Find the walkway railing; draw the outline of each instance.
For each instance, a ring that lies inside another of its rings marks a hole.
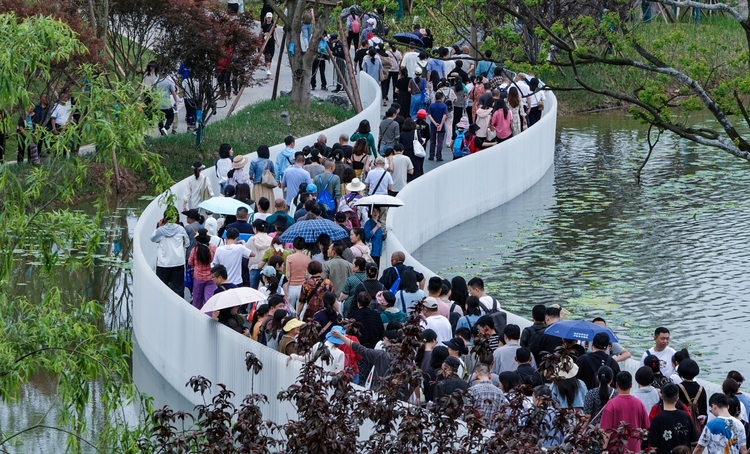
[[[168,383],[193,404],[202,403],[202,397],[184,386],[191,376],[203,375],[215,383],[222,383],[237,394],[237,403],[248,393],[255,392],[267,395],[270,403],[263,408],[264,417],[281,423],[297,415],[291,404],[275,399],[278,392],[289,387],[299,375],[300,362],[292,362],[287,366],[287,357],[224,327],[194,308],[186,301],[175,294],[157,278],[155,273],[156,245],[150,242],[150,236],[163,213],[165,207],[157,198],[147,206],[139,220],[134,233],[133,276],[133,326],[135,340],[149,361]],[[353,118],[318,133],[296,139],[297,149],[314,143],[321,132],[334,142],[342,133],[353,134],[360,121],[366,119],[376,126],[380,120],[380,86],[371,78],[365,74],[359,81],[360,95],[364,110]],[[263,362],[263,371],[255,378],[253,390],[251,373],[247,372],[244,363],[245,354],[249,350]],[[170,190],[178,196],[182,196],[187,179],[174,185]],[[212,168],[204,170],[211,180],[217,194],[218,185]],[[270,148],[272,159],[285,147],[281,144]],[[256,159],[253,153],[249,161]]]

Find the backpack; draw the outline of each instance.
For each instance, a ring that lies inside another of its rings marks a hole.
[[[496,298],[492,297],[493,303],[492,309],[487,309],[484,305],[480,299],[480,306],[490,318],[493,322],[495,332],[499,334],[504,332],[505,327],[507,324],[507,314],[497,308],[498,304]]]
[[[460,320],[461,314],[457,312],[454,312],[455,307],[457,306],[457,302],[453,302],[450,308],[449,316],[449,320],[451,324],[452,332],[455,332],[458,321]]]
[[[397,278],[391,286],[390,291],[392,293],[395,295],[398,291],[400,286],[401,280],[400,274],[397,268],[394,266],[393,268],[397,275]]]
[[[470,151],[469,147],[465,143],[464,139],[466,132],[464,129],[463,131],[459,130],[456,134],[457,134],[452,146],[453,150],[453,156],[456,158],[469,155]]]
[[[528,342],[525,346],[522,342],[521,345],[523,347],[529,348],[536,336],[542,337],[541,336],[546,328],[544,327],[536,328],[532,326],[524,327],[524,331],[526,331],[529,333]]]
[[[321,39],[319,42],[318,49],[318,53],[320,54],[327,55],[327,42]]]
[[[317,199],[320,204],[324,205],[328,212],[333,212],[337,208],[334,197],[332,196],[330,192],[326,189],[330,183],[334,175],[335,174],[331,174],[326,184],[322,186],[322,174],[318,175],[318,179],[320,183],[320,190]]]
[[[698,401],[701,394],[704,390],[702,386],[700,386],[695,396],[690,398],[688,393],[682,384],[678,385],[685,397],[689,398],[689,400],[686,405],[688,408],[690,415],[690,417],[697,432],[702,433],[703,425],[698,418]]]
[[[351,29],[352,33],[360,34],[360,24],[359,19],[355,16],[354,15],[351,21]]]

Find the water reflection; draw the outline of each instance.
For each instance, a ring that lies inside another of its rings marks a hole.
[[[661,325],[671,328],[674,347],[689,347],[702,367],[701,377],[719,380],[732,368],[747,373],[742,349],[731,348],[736,340],[744,339],[748,326],[750,283],[744,276],[744,269],[750,262],[750,252],[746,246],[750,238],[750,203],[743,192],[750,182],[746,163],[717,150],[708,149],[670,137],[662,137],[643,173],[641,186],[635,183],[634,173],[647,152],[645,127],[619,113],[560,120],[554,170],[534,188],[508,204],[449,231],[416,252],[415,257],[441,275],[483,276],[492,294],[505,302],[505,307],[527,315],[534,304],[557,302],[572,310],[576,317],[591,318],[598,315],[607,318],[636,357],[649,347],[654,327]],[[462,253],[454,257],[457,243]]]
[[[111,214],[104,217],[101,227],[103,233],[94,266],[72,269],[55,268],[51,275],[41,275],[35,251],[19,251],[10,280],[10,300],[22,296],[33,302],[40,302],[45,292],[54,287],[60,290],[62,298],[67,304],[76,305],[83,299],[100,301],[106,305],[100,329],[105,330],[131,329],[132,321],[131,265],[134,229],[140,212],[147,204],[149,200],[125,200],[117,202],[122,208],[114,208]],[[56,385],[57,377],[35,376],[22,390],[17,402],[0,405],[0,429],[6,436],[41,423],[56,427],[58,415],[56,408],[59,398]],[[64,452],[66,437],[65,433],[44,429],[36,429],[16,439],[18,443],[6,448],[11,453],[35,453]],[[89,432],[84,438],[94,441],[104,421],[98,403],[102,394],[102,382],[89,382],[91,393],[90,404],[87,410]],[[133,405],[122,408],[122,416],[128,422],[138,421],[139,409]],[[91,203],[76,208],[93,215]]]

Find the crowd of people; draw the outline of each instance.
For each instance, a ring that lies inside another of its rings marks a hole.
[[[553,422],[567,408],[584,418],[588,426],[605,431],[603,451],[623,422],[648,434],[626,432],[624,444],[631,451],[651,449],[658,453],[746,453],[750,399],[739,390],[745,379],[739,371],[729,371],[721,392],[710,396],[696,380],[701,368],[688,351],[670,348],[670,330],[661,326],[654,331],[654,345],[643,353],[635,375],[619,368],[632,354],[603,332],[586,341],[556,337],[546,331],[570,314],[557,305],[535,305],[531,312],[531,325],[524,328],[508,322],[499,302],[486,293],[483,279],[427,277],[405,264],[405,253],[395,251],[384,264],[382,208],[354,205],[365,194],[397,194],[409,182],[423,173],[423,158],[442,160],[442,149],[447,143],[457,158],[517,134],[539,121],[545,100],[537,79],[521,73],[511,81],[491,62],[491,53],[475,64],[465,49],[438,49],[436,59],[410,48],[403,56],[373,44],[374,26],[367,18],[368,40],[351,29],[360,18],[347,19],[348,42],[369,50],[357,61],[362,70],[382,83],[385,112],[376,142],[367,121],[331,146],[322,134],[314,145],[297,152],[294,137],[286,137],[284,148],[273,161],[266,145],[258,148],[256,160],[234,155],[230,145],[222,144],[214,170],[223,195],[256,207],[253,213],[243,208],[221,220],[200,211],[197,204],[214,194],[201,162],[194,162],[194,175],[182,198],[187,223],[180,225],[178,209],[168,206],[151,239],[158,244],[157,275],[179,295],[185,296],[185,264],[192,268],[192,304],[198,311],[214,295],[243,285],[261,290],[267,299],[210,313],[217,321],[296,361],[309,361],[321,347],[329,349],[331,361],[315,360],[328,374],[353,373],[355,383],[377,391],[391,371],[392,348],[400,346],[409,317],[420,316],[421,343],[412,360],[424,374],[421,385],[406,391],[403,399],[415,405],[429,405],[458,391],[467,395],[491,431],[498,428],[498,415],[508,411],[509,402],[521,397],[528,412],[543,409],[547,433],[543,446],[563,444],[565,431]],[[283,243],[279,237],[294,224],[327,218],[349,233],[345,239],[334,241],[324,233],[311,242],[300,236]],[[297,338],[301,328],[314,323],[319,338],[311,353],[298,351]],[[284,197],[274,198],[275,187],[281,188]],[[453,151],[457,138],[461,139],[460,153]],[[519,424],[531,424],[532,417],[520,418]],[[603,318],[591,322],[606,326]]]
[[[304,325],[315,322],[319,341],[313,349],[327,347],[333,360],[316,362],[332,375],[349,369],[358,385],[377,390],[391,369],[391,347],[400,345],[409,315],[418,308],[421,316],[421,346],[412,359],[423,372],[422,384],[406,393],[405,400],[417,405],[425,405],[458,391],[466,393],[485,419],[488,430],[497,428],[497,417],[514,397],[523,396],[525,409],[549,412],[550,428],[544,443],[550,446],[561,443],[565,434],[553,424],[557,409],[569,408],[585,416],[589,425],[613,434],[623,422],[649,433],[643,441],[636,431],[626,442],[631,452],[652,447],[657,453],[686,452],[746,452],[749,398],[739,391],[744,378],[738,371],[730,371],[722,386],[723,393],[710,396],[695,380],[701,369],[686,349],[676,351],[670,347],[670,330],[661,326],[654,331],[654,345],[640,356],[640,367],[634,375],[620,369],[620,362],[632,357],[630,352],[601,332],[586,342],[553,336],[545,331],[570,314],[558,306],[535,305],[531,312],[532,324],[524,329],[508,322],[499,302],[485,292],[483,279],[426,277],[404,263],[406,254],[394,252],[385,265],[374,243],[375,232],[383,233],[376,207],[370,208],[364,228],[352,225],[360,214],[346,204],[346,195],[361,196],[357,180],[343,185],[335,176],[336,162],[327,159],[314,180],[333,183],[342,193],[335,192],[334,200],[345,202],[332,211],[319,202],[320,187],[306,180],[291,197],[276,199],[273,213],[265,196],[256,203],[258,210],[251,215],[244,207],[221,223],[191,206],[190,189],[184,196],[186,224],[178,224],[179,210],[169,205],[151,239],[158,244],[157,275],[176,292],[184,297],[184,263],[193,268],[192,304],[198,311],[214,294],[247,285],[265,293],[267,299],[242,307],[233,307],[210,313],[217,321],[294,360],[305,361],[316,355],[298,353],[296,336]],[[291,225],[328,216],[349,233],[348,239],[333,241],[324,233],[312,244],[297,236],[290,244],[278,239]],[[231,147],[222,147],[232,164],[226,182],[244,181],[236,187],[227,183],[223,194],[250,201],[250,187],[257,175],[238,177],[247,161],[231,156]],[[293,165],[306,172],[317,163],[312,159],[306,164],[304,153],[294,153]],[[249,169],[278,169],[262,152]],[[550,351],[556,353],[554,367],[543,367]],[[488,352],[473,348],[482,339],[487,340]],[[201,179],[202,165],[196,164],[196,181]],[[596,318],[593,323],[606,326],[604,319]],[[297,205],[289,211],[287,199]],[[241,234],[253,235],[244,242]]]

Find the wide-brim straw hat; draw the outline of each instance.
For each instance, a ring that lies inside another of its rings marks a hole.
[[[241,169],[245,167],[248,161],[248,160],[247,156],[239,155],[234,157],[232,165],[233,170],[234,169]]]
[[[355,178],[351,181],[351,182],[346,185],[346,189],[351,192],[359,192],[363,191],[366,187],[366,185],[359,180],[361,179]]]

